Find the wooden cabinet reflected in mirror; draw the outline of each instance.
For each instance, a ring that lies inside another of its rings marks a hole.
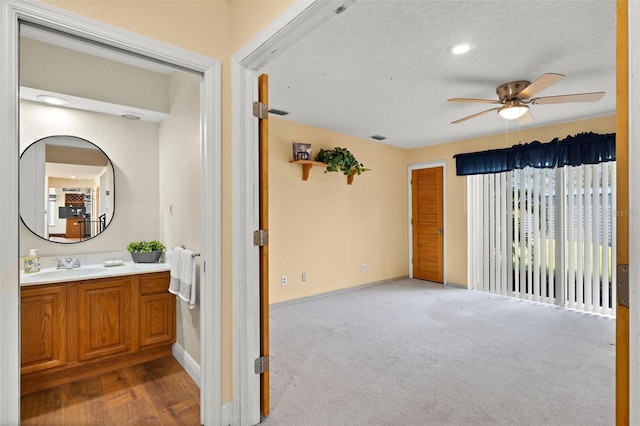
[[[114,211],[114,167],[107,155],[96,145],[84,139],[72,136],[50,136],[39,140],[28,146],[22,154],[20,160],[20,217],[25,226],[36,235],[48,241],[63,243],[75,243],[94,238],[106,229],[112,220]]]

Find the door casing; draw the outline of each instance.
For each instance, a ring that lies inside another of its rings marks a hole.
[[[202,205],[201,260],[204,266],[201,276],[201,357],[201,422],[206,425],[220,424],[221,410],[221,314],[221,195],[222,191],[221,162],[221,66],[218,60],[195,53],[40,3],[14,0],[5,0],[0,5],[1,40],[0,47],[0,110],[4,111],[0,119],[0,193],[4,202],[17,208],[0,210],[0,310],[3,314],[3,320],[0,324],[0,341],[4,342],[0,355],[0,382],[4,384],[0,390],[0,424],[18,424],[20,420],[19,264],[18,173],[19,150],[18,145],[19,25],[21,21],[35,24],[171,64],[202,75],[200,116],[201,122],[201,163],[203,172],[201,194]]]
[[[432,162],[422,162],[409,165],[408,170],[408,178],[407,182],[408,194],[408,219],[409,267],[409,276],[413,279],[413,263],[411,258],[413,251],[413,230],[411,222],[413,201],[411,180],[412,178],[412,171],[422,169],[439,167],[443,167],[443,185],[442,189],[443,193],[443,232],[444,236],[443,245],[443,285],[447,285],[448,281],[447,274],[447,204],[446,177],[447,173],[446,166],[446,161],[436,161]]]

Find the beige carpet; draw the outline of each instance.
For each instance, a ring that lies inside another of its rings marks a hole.
[[[271,416],[262,422],[266,425],[574,425],[614,425],[615,320],[494,295],[408,279],[316,299],[271,307]]]

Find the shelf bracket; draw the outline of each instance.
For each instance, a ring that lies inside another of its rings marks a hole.
[[[307,181],[309,177],[310,171],[313,166],[313,164],[309,163],[307,164],[302,164],[302,179],[303,181]]]

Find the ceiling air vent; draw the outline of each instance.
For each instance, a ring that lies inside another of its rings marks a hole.
[[[386,139],[386,137],[381,135],[374,135],[369,138],[379,141],[382,141]]]
[[[285,116],[289,114],[289,112],[287,111],[275,109],[269,109],[268,112],[275,115]]]

